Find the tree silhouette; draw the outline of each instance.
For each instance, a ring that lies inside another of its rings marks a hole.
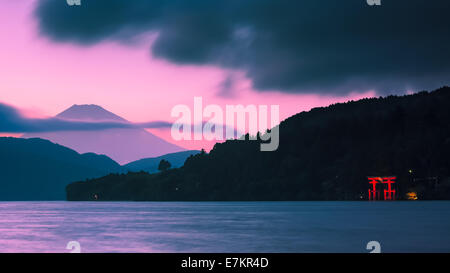
[[[164,159],[162,159],[159,164],[158,169],[160,171],[165,171],[171,168],[171,163],[168,161]]]

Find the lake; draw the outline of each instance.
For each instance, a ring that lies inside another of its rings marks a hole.
[[[82,252],[281,252],[356,252],[367,253],[366,246],[369,241],[378,241],[381,246],[381,252],[450,252],[450,202],[442,201],[392,202],[133,202],[0,202],[0,252],[69,252],[66,248],[68,241],[79,241]]]

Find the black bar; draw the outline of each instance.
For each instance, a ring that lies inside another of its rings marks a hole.
[[[294,272],[334,272],[341,270],[363,272],[370,270],[376,270],[380,272],[397,268],[403,271],[418,268],[437,268],[446,266],[450,258],[450,254],[323,254],[230,254],[148,254],[82,254],[0,254],[0,262],[4,268],[9,265],[17,271],[24,266],[31,266],[37,269],[41,268],[54,269],[60,272],[75,270],[81,272],[99,271],[124,269],[128,272],[144,272],[148,273],[159,272],[183,273],[200,272],[257,272],[266,273],[271,272],[275,273]],[[193,267],[193,260],[198,261],[214,261],[214,267],[209,266],[206,262],[199,263],[204,267]],[[190,267],[183,267],[187,261],[191,261]]]

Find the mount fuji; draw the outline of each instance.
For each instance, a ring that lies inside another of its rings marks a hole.
[[[170,143],[141,128],[116,128],[111,129],[92,131],[65,131],[38,133],[29,133],[22,136],[24,138],[40,138],[49,140],[53,142],[70,148],[80,153],[93,153],[106,155],[121,164],[125,164],[134,161],[145,158],[156,157],[170,153],[185,151],[182,147]],[[97,122],[104,121],[128,123],[128,121],[121,117],[112,113],[97,105],[74,105],[56,116],[57,118],[69,120]]]

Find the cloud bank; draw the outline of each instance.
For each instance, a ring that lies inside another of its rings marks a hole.
[[[118,128],[169,128],[173,125],[169,122],[159,121],[155,121],[143,123],[110,122],[94,122],[72,121],[56,118],[47,118],[43,119],[29,118],[22,116],[18,110],[11,106],[1,103],[0,104],[0,132],[5,133],[31,133],[44,132],[67,131],[91,131]]]
[[[376,90],[380,95],[397,91],[430,89],[447,84],[450,78],[450,25],[447,18],[450,13],[450,0],[383,0],[381,6],[368,6],[365,0],[305,0],[301,1],[283,0],[171,0],[113,0],[105,1],[83,0],[81,6],[68,6],[64,0],[44,0],[37,3],[35,14],[42,34],[57,42],[70,42],[89,46],[107,40],[113,40],[126,43],[132,41],[133,37],[150,32],[158,33],[156,40],[151,46],[151,51],[154,56],[179,64],[213,64],[224,68],[244,71],[258,91],[273,90],[295,93],[315,93],[329,95],[343,95],[356,91]]]

